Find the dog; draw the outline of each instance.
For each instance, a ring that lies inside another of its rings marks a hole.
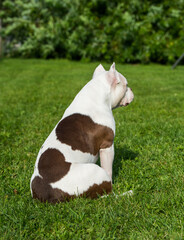
[[[92,79],[82,89],[76,96],[73,101],[64,113],[62,118],[55,127],[42,146],[38,154],[30,184],[31,192],[33,198],[38,199],[42,202],[46,202],[54,203],[66,201],[78,196],[84,196],[93,199],[105,194],[109,194],[112,190],[112,167],[114,156],[115,121],[112,113],[112,109],[130,104],[134,100],[134,95],[131,89],[128,85],[126,78],[115,69],[115,63],[113,63],[107,72],[101,64],[95,69]],[[100,163],[101,167],[95,164],[100,156]]]

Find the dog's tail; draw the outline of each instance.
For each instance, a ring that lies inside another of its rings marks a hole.
[[[121,194],[115,194],[113,191],[112,193],[115,198],[121,197],[124,196],[133,196],[133,191],[131,190],[128,191]],[[110,195],[103,195],[102,198],[104,197],[108,197]]]

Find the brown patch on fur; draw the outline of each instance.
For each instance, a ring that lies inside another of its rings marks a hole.
[[[95,123],[90,117],[85,115],[79,114],[73,114],[63,119],[58,125],[56,129],[56,133],[57,139],[61,141],[61,142],[71,146],[73,150],[79,150],[85,153],[89,153],[95,155],[99,152],[100,149],[102,149],[110,147],[113,143],[114,138],[114,134],[111,128]]]
[[[38,176],[36,176],[33,180],[31,184],[33,198],[40,200],[42,202],[56,203],[63,202],[67,201],[76,197],[75,195],[71,195],[61,190],[56,188],[52,188],[46,181]],[[88,189],[87,191],[80,195],[80,196],[89,198],[94,199],[98,197],[100,195],[109,194],[112,190],[112,186],[111,182],[105,181],[100,184],[101,185],[95,184]]]
[[[93,199],[98,197],[100,194],[100,196],[105,194],[109,194],[112,190],[112,186],[111,182],[105,181],[103,181],[100,185],[96,184],[92,185],[94,186],[89,187],[89,188],[83,195],[87,197],[89,197]]]
[[[64,192],[59,189],[55,188],[53,188],[43,179],[38,176],[36,176],[33,180],[31,186],[32,190],[33,198],[40,200],[41,202],[45,202],[47,201],[50,203],[64,202],[65,201],[70,198],[71,198],[69,194]]]
[[[49,183],[58,181],[59,180],[67,174],[70,168],[71,164],[71,163],[66,162],[65,159],[64,155],[59,151],[57,149],[53,149],[49,148],[51,149],[47,149],[40,157],[38,165],[38,169],[41,176],[43,177],[44,181]]]

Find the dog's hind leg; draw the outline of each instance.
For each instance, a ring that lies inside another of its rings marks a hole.
[[[50,184],[53,189],[59,189],[63,192],[66,193],[67,198],[75,196],[84,196],[92,198],[96,198],[100,195],[109,194],[112,190],[112,185],[111,180],[109,176],[104,169],[95,164],[91,163],[87,164],[86,164],[75,163],[71,164],[70,170],[67,175],[62,178],[58,181]]]

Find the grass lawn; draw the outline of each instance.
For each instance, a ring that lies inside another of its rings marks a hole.
[[[172,71],[170,66],[152,65],[123,65],[117,64],[116,68],[125,75],[135,95],[134,102],[127,107],[114,110],[114,115],[116,122],[115,155],[113,173],[114,193],[122,193],[131,189],[134,193],[133,197],[124,196],[117,198],[111,196],[94,200],[79,198],[66,203],[62,203],[54,205],[41,203],[31,198],[29,184],[38,151],[44,141],[61,117],[64,111],[77,93],[90,79],[94,70],[98,63],[83,63],[64,60],[40,60],[6,59],[0,61],[0,209],[0,239],[73,239],[162,239],[184,239],[184,67],[180,66]],[[109,68],[110,64],[104,64],[105,68]]]

